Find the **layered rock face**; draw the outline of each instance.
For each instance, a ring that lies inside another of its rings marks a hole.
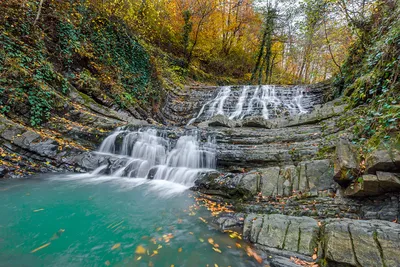
[[[297,266],[293,263],[284,259],[293,256],[312,262],[316,261],[327,266],[400,266],[400,256],[392,253],[400,244],[398,233],[399,226],[396,222],[400,219],[399,154],[397,150],[378,149],[372,152],[366,160],[361,159],[356,147],[350,142],[352,138],[351,129],[343,129],[340,125],[341,119],[351,113],[339,99],[325,104],[317,104],[305,114],[288,116],[284,114],[268,119],[258,115],[235,119],[228,114],[218,114],[210,118],[200,117],[197,126],[215,133],[217,142],[217,160],[220,173],[204,175],[197,180],[194,188],[214,199],[233,203],[240,215],[223,214],[215,221],[222,228],[243,227],[243,236],[263,250],[283,257],[274,257],[270,262],[271,266]],[[245,217],[244,224],[239,218]]]
[[[400,225],[395,223],[377,220],[369,220],[327,219],[318,221],[315,219],[307,217],[295,217],[276,214],[264,215],[249,214],[245,220],[243,233],[244,237],[256,244],[261,245],[265,250],[272,249],[286,250],[294,255],[301,254],[310,257],[317,253],[326,260],[328,265],[337,266],[398,266],[399,262],[399,257],[396,252],[400,249]]]

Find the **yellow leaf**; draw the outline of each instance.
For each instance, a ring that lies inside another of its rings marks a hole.
[[[118,244],[113,245],[111,249],[112,250],[114,250],[120,248],[121,244],[120,243],[116,243]]]
[[[208,238],[208,242],[211,244],[214,244],[214,240],[212,238]]]
[[[182,252],[182,248],[180,248],[179,247],[178,252]]]
[[[142,257],[143,256],[139,256],[136,260],[139,261]]]
[[[52,243],[48,242],[50,243],[47,243],[31,251],[31,253],[34,253],[50,245]]]
[[[137,247],[135,251],[136,254],[145,254],[146,253],[146,249],[142,246],[141,245],[137,246]]]
[[[220,253],[222,253],[222,251],[217,248],[213,247],[212,249],[217,252]]]

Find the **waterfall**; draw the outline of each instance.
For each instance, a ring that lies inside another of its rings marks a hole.
[[[199,132],[194,130],[186,133],[177,138],[170,131],[150,128],[133,131],[126,130],[115,132],[106,138],[101,145],[98,152],[104,154],[112,156],[108,165],[103,165],[96,169],[92,174],[105,174],[116,177],[139,178],[145,178],[157,180],[165,180],[181,184],[185,186],[193,186],[195,181],[200,173],[210,171],[216,168],[216,146],[214,137],[208,135],[207,140],[202,141]]]
[[[235,111],[228,117],[231,119],[233,119],[241,115],[243,108],[243,106],[247,96],[247,93],[249,86],[244,86],[240,97],[237,104],[236,105]]]
[[[261,116],[265,119],[272,119],[277,117],[282,114],[285,115],[294,115],[308,113],[313,107],[313,96],[306,91],[304,86],[282,86],[272,85],[252,86],[246,85],[244,86],[225,86],[218,88],[214,99],[208,100],[201,108],[197,115],[189,121],[187,125],[211,119],[214,115],[224,115],[233,120],[240,120],[248,117],[257,116]]]

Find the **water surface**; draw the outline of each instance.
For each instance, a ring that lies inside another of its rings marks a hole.
[[[243,241],[216,230],[210,226],[209,212],[203,207],[198,206],[192,192],[188,191],[186,187],[166,181],[115,177],[93,177],[85,175],[61,175],[20,180],[0,180],[0,266],[173,266],[234,266],[258,266],[257,262],[246,254]],[[214,243],[219,244],[215,247],[209,243],[210,237]]]

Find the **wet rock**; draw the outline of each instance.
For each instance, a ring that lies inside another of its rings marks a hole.
[[[95,169],[101,166],[101,165],[108,164],[107,162],[110,157],[111,156],[107,156],[95,153],[91,153],[87,152],[89,153],[83,153],[69,159],[67,161],[68,164],[73,164],[75,163],[88,171],[94,170]]]
[[[203,193],[213,195],[217,195],[229,198],[241,199],[245,200],[247,199],[251,199],[257,194],[258,190],[258,181],[259,179],[257,173],[243,174],[227,174],[223,175],[212,172],[210,175],[206,175],[200,178],[195,181],[195,186],[191,189],[198,190]]]
[[[336,147],[334,163],[334,180],[341,185],[345,187],[357,178],[361,174],[360,167],[360,163],[359,158],[355,150],[354,146],[348,140],[340,139]]]
[[[219,218],[216,218],[215,222],[221,230],[225,231],[230,229],[235,230],[239,229],[243,227],[244,219],[243,221],[244,215],[245,214],[239,213],[233,213],[235,214],[230,213],[228,214],[222,214],[217,217]]]
[[[153,180],[158,170],[158,167],[154,167],[150,169],[148,174],[146,178],[152,180]]]
[[[325,226],[323,235],[325,256],[328,261],[355,266],[400,266],[400,255],[398,252],[400,248],[400,225],[395,223],[373,220],[369,221],[341,219],[339,220],[327,220]]]
[[[374,174],[378,171],[395,172],[400,172],[400,151],[397,150],[393,148],[391,150],[381,149],[376,150],[372,152],[367,156],[366,163],[366,169],[365,171],[370,174]]]
[[[284,257],[276,256],[274,256],[270,261],[270,266],[273,267],[299,267],[302,266],[295,263],[289,259]]]
[[[9,171],[9,169],[8,168],[4,166],[0,166],[0,178],[4,178],[7,174]]]
[[[212,119],[208,122],[208,126],[215,126],[232,128],[236,126],[236,122],[231,120],[226,116],[222,115],[219,114],[211,118]]]
[[[265,246],[299,253],[310,256],[313,255],[314,251],[317,246],[319,227],[317,221],[308,217],[296,217],[277,214],[263,215],[253,215],[246,217],[244,224],[244,237],[249,239],[252,242]]]
[[[60,145],[55,141],[50,139],[43,142],[36,143],[29,146],[30,150],[35,152],[40,155],[45,157],[54,158],[57,154],[58,145]]]

